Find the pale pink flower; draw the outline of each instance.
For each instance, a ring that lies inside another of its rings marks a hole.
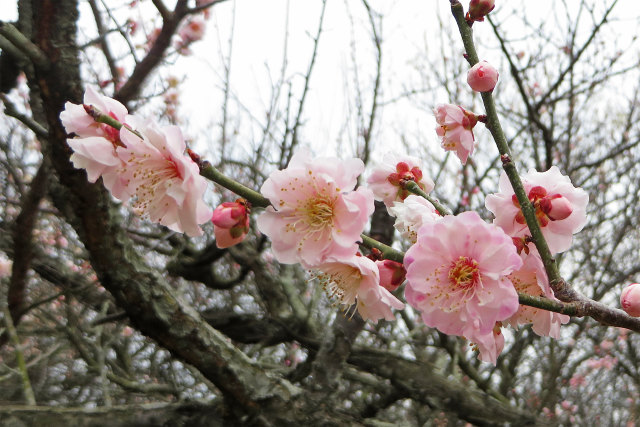
[[[538,172],[532,169],[522,177],[524,189],[533,205],[544,236],[552,254],[565,251],[570,248],[572,241],[572,235],[580,231],[586,223],[586,207],[589,196],[583,189],[574,187],[571,182],[569,177],[563,175],[556,166],[552,166],[547,172]],[[487,208],[496,216],[494,223],[501,227],[507,234],[513,237],[523,237],[531,234],[529,230],[511,185],[504,171],[500,178],[499,184],[500,192],[487,196],[485,203]]]
[[[547,275],[542,262],[536,249],[531,247],[529,255],[522,253],[523,267],[508,276],[517,291],[528,295],[544,297],[552,300],[557,301],[549,284]],[[560,336],[560,326],[569,322],[569,316],[529,306],[520,305],[518,311],[505,322],[516,328],[520,325],[528,324],[532,323],[532,328],[535,333],[541,336],[549,336],[558,339]]]
[[[214,225],[214,232],[216,240],[216,246],[219,248],[227,248],[243,241],[249,230],[250,218],[247,203],[244,199],[239,199],[234,202],[225,202],[221,204],[213,211],[212,218],[212,222]]]
[[[491,333],[496,323],[513,315],[518,310],[518,296],[511,282],[506,276],[522,266],[522,262],[510,238],[498,227],[486,223],[474,212],[469,211],[455,216],[445,216],[436,222],[423,225],[418,234],[418,240],[406,253],[404,260],[407,271],[406,299],[409,304],[422,312],[422,319],[427,326],[438,328],[442,333],[464,336],[469,339]]]
[[[466,337],[474,343],[479,353],[478,359],[496,365],[497,359],[504,347],[505,340],[501,330],[501,322],[497,322],[491,332],[484,334],[476,334],[470,337]]]
[[[372,191],[376,200],[384,202],[389,209],[395,201],[403,201],[411,193],[402,186],[402,181],[414,181],[424,192],[428,193],[433,190],[435,183],[428,177],[424,176],[419,166],[419,160],[411,156],[396,156],[391,152],[385,158],[385,162],[375,168],[367,180],[367,184]]]
[[[431,223],[439,220],[441,216],[433,205],[423,197],[415,195],[410,195],[402,202],[394,202],[394,206],[389,209],[390,213],[396,217],[394,226],[400,233],[402,237],[414,244],[417,240],[417,233],[421,226],[427,223]]]
[[[86,111],[84,105],[78,105],[67,102],[64,111],[60,114],[60,118],[67,132],[76,134],[79,138],[68,139],[67,143],[74,151],[70,158],[75,167],[85,169],[89,182],[95,182],[102,176],[105,187],[118,199],[125,200],[130,196],[118,172],[123,165],[116,153],[116,148],[123,145],[120,139],[118,130],[106,124],[97,122]],[[100,95],[88,86],[84,96],[84,104],[93,106],[101,112],[121,122],[125,120],[128,110],[120,103],[110,98]]]
[[[620,302],[622,307],[625,312],[631,316],[636,317],[640,317],[640,284],[634,283],[627,286],[622,292],[620,298]]]
[[[86,111],[83,105],[79,105],[67,102],[64,109],[60,114],[60,119],[67,132],[76,134],[79,137],[102,137],[107,139],[115,145],[119,142],[119,131],[106,124],[97,122]],[[123,122],[128,112],[125,106],[113,99],[100,95],[92,87],[87,87],[84,96],[84,105],[93,106],[102,113],[110,116],[118,121]]]
[[[447,151],[454,151],[459,158],[462,164],[466,164],[469,155],[473,154],[474,146],[474,137],[472,129],[477,124],[477,116],[459,106],[448,104],[438,104],[434,110],[435,117],[438,125],[436,128],[437,135],[442,138],[441,146]]]
[[[307,152],[298,152],[292,158],[286,169],[273,172],[261,187],[261,193],[270,200],[271,204],[257,219],[258,229],[271,239],[273,252],[280,263],[291,264],[299,262],[307,269],[319,265],[329,257],[350,257],[357,251],[360,235],[363,231],[374,209],[374,201],[372,191],[362,186],[353,192],[358,177],[365,168],[361,159],[311,158]]]
[[[202,197],[207,187],[207,181],[200,175],[198,165],[188,156],[184,155],[185,143],[179,128],[175,126],[159,127],[153,122],[147,123],[136,123],[135,130],[145,138],[141,139],[123,125],[121,132],[121,138],[126,147],[118,147],[117,153],[125,165],[119,170],[129,190],[136,198],[132,206],[135,212],[178,232],[184,232],[191,236],[198,236],[203,233],[199,225],[211,220],[212,210],[203,202]],[[136,120],[129,116],[128,121]]]
[[[375,261],[378,268],[380,277],[380,285],[391,292],[395,291],[405,280],[406,270],[403,265],[404,264],[391,260],[386,259]]]
[[[485,16],[493,10],[495,6],[495,0],[471,0],[469,4],[469,8],[466,17],[467,22],[479,21],[483,21]]]
[[[329,259],[325,262],[317,266],[318,272],[316,276],[331,299],[340,305],[349,307],[355,303],[360,316],[365,320],[371,320],[375,322],[379,319],[394,320],[395,318],[390,308],[404,309],[404,304],[391,294],[388,290],[381,286],[378,268],[375,262],[363,256],[352,255],[351,257],[340,261]]]
[[[106,188],[111,191],[112,195],[120,200],[126,200],[130,195],[119,171],[124,165],[122,161],[116,154],[116,150],[114,144],[105,138],[101,137],[88,137],[84,138],[67,139],[68,144],[74,151],[70,158],[75,168],[84,169],[86,170],[88,181],[94,183],[101,177]]]
[[[479,92],[488,92],[493,91],[497,83],[499,75],[498,71],[486,61],[482,60],[468,70],[467,81],[472,90]]]
[[[202,39],[204,35],[206,27],[206,21],[202,18],[198,16],[194,16],[185,23],[181,28],[178,33],[183,42],[183,43],[187,44],[192,42],[197,41]]]

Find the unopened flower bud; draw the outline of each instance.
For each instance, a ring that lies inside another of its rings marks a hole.
[[[570,201],[566,197],[556,194],[555,195],[543,198],[539,202],[541,210],[553,221],[563,220],[570,216],[573,211]]]
[[[471,0],[469,4],[469,8],[466,17],[467,22],[472,23],[475,21],[483,21],[485,16],[494,9],[495,5],[495,0]]]
[[[379,261],[376,261],[380,276],[380,285],[391,292],[395,291],[405,280],[406,270],[402,263],[390,260],[383,260]]]
[[[634,283],[629,285],[622,291],[620,299],[621,305],[624,311],[631,316],[636,317],[640,317],[640,284]]]
[[[214,225],[214,232],[216,239],[216,244],[218,248],[226,248],[241,242],[245,237],[249,230],[249,210],[247,203],[244,199],[239,199],[234,202],[226,202],[219,205],[213,212],[211,221]]]
[[[480,61],[468,71],[467,81],[472,90],[479,92],[488,92],[494,89],[498,80],[499,72],[491,65],[485,61]]]

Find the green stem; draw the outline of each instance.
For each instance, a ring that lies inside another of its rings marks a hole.
[[[3,304],[3,314],[9,338],[15,350],[16,362],[23,386],[23,394],[28,405],[36,406],[35,396],[30,381],[26,363],[24,357],[21,344],[10,313],[6,304]]]
[[[220,172],[208,162],[200,160],[200,157],[191,152],[189,154],[198,165],[200,169],[200,174],[204,177],[226,188],[249,201],[253,207],[266,207],[270,205],[270,201],[259,193],[241,184],[226,176]],[[92,105],[85,105],[84,106],[86,112],[97,122],[105,124],[119,130],[124,126],[133,133],[142,139],[144,139],[140,133],[132,129],[127,125],[110,116],[103,113]]]
[[[575,292],[568,288],[560,274],[555,261],[551,254],[535,214],[535,210],[528,197],[514,163],[512,162],[510,149],[500,123],[492,93],[484,91],[481,95],[485,107],[487,119],[486,125],[493,137],[501,156],[503,163],[503,168],[514,190],[534,242],[537,248],[546,270],[552,288],[559,299],[568,301],[576,299]],[[451,10],[459,29],[466,52],[466,58],[471,67],[478,62],[478,57],[473,40],[472,30],[464,19],[464,13],[462,5],[456,0],[451,0]]]
[[[249,201],[253,207],[260,207],[264,208],[270,205],[270,201],[259,193],[230,178],[223,174],[210,164],[207,162],[203,162],[200,172],[202,176],[224,187]]]
[[[404,258],[404,253],[400,251],[396,250],[391,247],[380,242],[368,236],[361,234],[361,237],[363,241],[363,245],[369,248],[375,248],[381,251],[383,255],[384,259],[387,259],[402,263]]]
[[[549,311],[572,316],[578,314],[578,308],[571,304],[567,304],[549,299],[544,297],[537,297],[522,293],[518,293],[519,301],[520,304],[542,309]]]
[[[422,197],[429,201],[438,211],[442,215],[450,215],[452,214],[450,210],[439,202],[438,200],[433,198],[421,189],[416,182],[409,180],[404,183],[404,188],[410,192],[414,194]]]

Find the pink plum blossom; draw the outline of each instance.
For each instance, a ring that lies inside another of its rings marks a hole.
[[[466,337],[472,340],[479,353],[479,359],[483,361],[496,365],[497,359],[504,347],[505,340],[501,328],[501,322],[497,322],[491,332],[484,334],[476,334],[471,337]]]
[[[121,130],[121,138],[126,147],[118,147],[117,154],[125,164],[120,171],[129,191],[136,197],[132,207],[137,214],[148,217],[151,221],[160,223],[175,231],[184,232],[191,236],[198,236],[203,233],[199,226],[212,218],[212,210],[203,202],[202,197],[207,187],[207,181],[200,175],[198,165],[188,156],[184,154],[186,146],[180,129],[175,126],[159,127],[153,122],[143,123],[136,123],[135,130],[145,138],[141,138],[123,126]],[[131,122],[135,119],[130,116],[126,119]]]
[[[495,0],[471,0],[469,4],[469,8],[465,18],[467,22],[471,23],[475,21],[484,21],[484,17],[494,9],[495,5]]]
[[[64,111],[60,114],[60,118],[67,132],[76,134],[78,138],[68,139],[67,143],[74,151],[70,159],[76,168],[85,168],[89,182],[95,182],[102,176],[105,187],[118,199],[125,200],[130,196],[125,187],[118,172],[123,164],[116,153],[116,148],[123,145],[120,139],[118,130],[106,124],[97,122],[87,112],[83,105],[78,105],[67,102]],[[100,95],[88,86],[84,96],[84,104],[96,107],[101,113],[106,114],[123,123],[127,114],[126,108],[120,103],[110,98]]]
[[[404,309],[404,304],[391,294],[388,290],[381,286],[379,272],[375,262],[363,256],[353,255],[345,260],[335,260],[330,258],[325,262],[317,266],[318,272],[316,276],[331,299],[340,305],[349,307],[355,303],[360,316],[365,320],[371,320],[375,322],[379,319],[394,320],[395,318],[390,308]]]
[[[414,244],[417,240],[417,232],[423,224],[434,222],[442,218],[435,207],[427,200],[420,196],[414,195],[410,195],[402,202],[394,202],[394,206],[389,209],[390,213],[396,217],[394,226],[400,233],[402,237]]]
[[[88,181],[94,183],[102,176],[105,187],[111,192],[113,196],[120,200],[126,200],[131,196],[119,171],[125,165],[117,155],[115,146],[108,139],[101,137],[87,137],[81,138],[68,139],[67,142],[74,152],[70,158],[75,168],[84,169],[86,170]]]
[[[273,172],[261,188],[261,193],[271,201],[272,206],[268,207],[257,219],[257,228],[271,239],[273,252],[279,262],[289,264],[300,262],[305,268],[311,268],[324,262],[330,256],[335,258],[352,256],[357,250],[360,235],[374,210],[374,202],[373,193],[367,188],[361,187],[353,191],[358,177],[364,169],[364,164],[360,159],[312,158],[306,151],[295,153],[286,169]]]
[[[620,302],[622,307],[625,312],[631,316],[636,317],[640,317],[640,284],[634,283],[627,286],[622,292],[620,298]]]
[[[178,34],[184,43],[189,43],[203,39],[206,27],[206,22],[202,17],[195,16],[188,20],[181,28],[178,33]]]
[[[438,104],[434,110],[436,121],[438,125],[436,128],[437,135],[442,138],[441,145],[446,151],[454,151],[459,158],[462,164],[466,164],[469,155],[473,154],[474,146],[474,135],[472,130],[478,120],[477,116],[459,106],[448,104]]]
[[[468,70],[467,81],[472,90],[479,92],[488,92],[493,91],[497,83],[499,74],[495,68],[486,61],[482,60]]]
[[[392,260],[386,259],[375,261],[375,262],[379,270],[380,280],[380,285],[391,292],[395,291],[404,281],[406,276],[406,270],[403,265],[404,264]]]
[[[521,254],[523,261],[523,267],[508,276],[517,291],[528,295],[544,297],[553,300],[557,301],[549,284],[547,275],[542,262],[536,249],[531,247],[529,255]],[[532,328],[535,333],[541,336],[549,336],[558,339],[560,336],[560,326],[569,322],[569,316],[529,306],[520,305],[518,311],[506,321],[514,327],[526,324],[532,324]]]
[[[507,319],[518,310],[518,295],[507,275],[522,267],[522,261],[509,237],[498,227],[484,222],[477,213],[469,211],[455,216],[445,216],[436,222],[423,225],[418,232],[418,240],[406,253],[404,260],[407,270],[406,301],[421,312],[424,323],[446,334],[463,336],[473,341],[475,337],[481,337],[492,332],[496,322]]]
[[[189,47],[193,42],[201,40],[204,35],[206,27],[206,21],[201,17],[197,16],[190,19],[182,26],[178,32],[180,39],[176,44],[176,48],[181,54],[186,55],[191,54]]]
[[[389,209],[395,201],[402,201],[411,193],[403,187],[403,181],[414,181],[424,192],[429,193],[435,186],[434,182],[428,177],[424,176],[419,166],[419,160],[411,156],[399,156],[389,153],[385,158],[385,162],[374,169],[372,173],[367,180],[368,187],[372,190],[376,200],[384,202]]]
[[[547,172],[538,172],[532,169],[522,177],[524,189],[533,205],[544,236],[552,254],[565,251],[572,245],[572,235],[580,231],[586,223],[586,207],[588,200],[588,195],[583,189],[574,187],[569,177],[563,175],[556,166],[552,166]],[[507,234],[513,237],[523,237],[531,234],[529,230],[512,187],[504,171],[499,180],[500,192],[487,196],[485,203],[487,208],[496,216],[494,223],[501,227]]]
[[[97,122],[87,112],[84,106],[67,102],[64,109],[60,114],[60,119],[68,134],[74,133],[79,137],[102,137],[107,139],[116,145],[119,140],[119,134],[118,130],[106,124]],[[102,113],[110,116],[118,121],[123,122],[128,112],[125,106],[113,99],[100,95],[92,87],[87,87],[84,96],[84,105],[95,107]]]
[[[214,232],[216,240],[216,246],[219,248],[227,248],[243,241],[249,230],[250,218],[247,203],[244,199],[239,199],[234,202],[224,202],[214,209],[212,216],[212,222],[214,225]]]

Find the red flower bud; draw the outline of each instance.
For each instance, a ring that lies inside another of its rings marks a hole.
[[[395,291],[405,280],[406,270],[402,264],[398,262],[390,260],[382,260],[380,261],[376,261],[380,276],[380,285],[391,292]]]

